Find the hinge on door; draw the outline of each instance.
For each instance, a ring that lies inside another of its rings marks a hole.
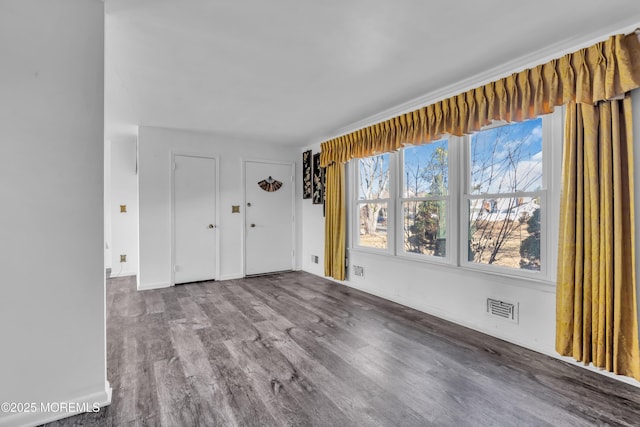
[[[172,164],[172,168],[175,172],[176,168],[176,163],[174,160]]]
[[[291,178],[291,182],[295,181],[294,180],[294,176],[289,177]]]

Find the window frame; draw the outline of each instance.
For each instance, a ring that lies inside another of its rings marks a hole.
[[[387,154],[389,158],[388,172],[389,176],[388,188],[389,198],[365,199],[360,199],[360,158],[353,159],[352,167],[353,171],[352,178],[353,185],[351,189],[352,198],[350,197],[352,205],[350,210],[352,218],[350,222],[352,231],[351,236],[351,247],[362,251],[390,255],[394,255],[395,245],[395,226],[394,222],[395,212],[395,188],[396,182],[395,175],[396,171],[395,166],[396,158],[395,153],[381,153],[370,157]],[[368,203],[387,203],[387,248],[377,248],[360,244],[360,205]]]
[[[471,153],[471,135],[464,136],[461,165],[462,175],[459,189],[461,213],[458,226],[461,231],[459,244],[460,246],[459,265],[469,269],[497,273],[503,275],[520,276],[534,278],[544,278],[548,277],[547,252],[547,230],[548,226],[547,215],[548,210],[547,191],[549,187],[548,160],[549,142],[546,138],[550,124],[548,115],[542,115],[542,122],[542,179],[541,189],[536,191],[521,191],[497,193],[484,193],[472,194],[470,190],[472,168],[470,159]],[[468,255],[465,250],[468,246],[469,224],[469,206],[471,200],[514,198],[519,197],[540,197],[540,271],[473,262],[468,260]],[[501,121],[497,121],[480,129],[487,130],[515,124]]]
[[[561,163],[562,127],[563,109],[557,108],[555,112],[539,116],[542,120],[542,189],[535,191],[522,191],[498,193],[471,194],[469,187],[471,180],[471,167],[470,163],[471,135],[464,136],[460,165],[460,178],[461,182],[459,187],[460,213],[458,227],[460,231],[459,240],[459,259],[458,264],[461,268],[506,276],[529,279],[542,282],[553,283],[556,279],[551,276],[555,271],[555,257],[551,242],[557,242],[557,233],[550,233],[552,220],[551,212],[559,211],[559,189],[557,189],[560,180],[557,180],[554,172]],[[469,222],[469,200],[492,198],[531,197],[540,196],[540,271],[477,263],[469,260],[466,250],[468,244]],[[495,128],[513,123],[497,122],[480,129],[482,130]]]
[[[442,139],[448,139],[448,187],[446,257],[404,252],[403,203],[408,200],[420,200],[424,198],[405,198],[403,193],[404,177],[404,149],[389,153],[389,199],[375,199],[388,203],[387,249],[380,249],[359,245],[359,204],[364,201],[359,199],[359,159],[354,159],[348,163],[347,172],[348,195],[347,222],[351,228],[348,237],[349,251],[369,253],[415,262],[440,265],[446,268],[470,271],[519,280],[512,285],[541,286],[543,290],[556,285],[557,249],[561,182],[565,108],[556,106],[554,112],[541,116],[543,123],[542,149],[543,163],[542,189],[536,192],[515,192],[525,194],[540,193],[541,205],[540,219],[541,231],[541,269],[538,271],[469,262],[467,248],[469,196],[487,198],[487,194],[469,195],[467,187],[469,182],[466,175],[471,170],[468,163],[470,136],[444,135]],[[498,127],[504,123],[497,123],[482,128]],[[505,197],[512,193],[501,193],[497,197]]]
[[[457,258],[456,236],[457,223],[457,205],[455,192],[458,186],[458,176],[457,161],[452,162],[450,157],[458,155],[456,149],[460,144],[460,138],[447,135],[436,142],[447,138],[447,161],[448,175],[447,196],[404,197],[405,175],[404,164],[406,148],[413,148],[413,145],[407,145],[397,153],[398,173],[398,178],[396,220],[396,257],[441,264],[454,265]],[[446,230],[445,257],[408,252],[404,248],[404,216],[403,207],[405,202],[435,201],[436,200],[446,200]]]

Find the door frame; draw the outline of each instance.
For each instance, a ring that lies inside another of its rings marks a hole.
[[[292,198],[292,241],[291,270],[294,271],[296,266],[296,220],[296,177],[295,162],[291,161],[281,161],[253,158],[241,158],[242,166],[242,177],[241,181],[242,189],[242,203],[243,201],[242,218],[243,224],[241,228],[242,232],[242,238],[241,242],[242,248],[242,271],[243,277],[246,277],[246,247],[247,225],[246,214],[247,210],[246,177],[246,163],[260,163],[290,166],[291,170]]]
[[[215,154],[205,154],[181,151],[171,151],[170,168],[171,192],[171,263],[170,267],[171,271],[171,286],[175,286],[175,158],[178,156],[193,157],[211,159],[215,161],[215,193],[214,198],[215,202],[214,223],[216,225],[215,234],[215,262],[216,264],[214,280],[219,280],[220,276],[220,228],[218,222],[220,215],[220,205],[219,161],[219,157]]]

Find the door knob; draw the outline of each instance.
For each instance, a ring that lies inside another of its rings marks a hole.
[[[253,224],[252,222],[251,226],[252,228],[256,227],[256,224]]]
[[[208,227],[209,229],[213,229],[217,227],[216,226],[212,224],[209,224]]]

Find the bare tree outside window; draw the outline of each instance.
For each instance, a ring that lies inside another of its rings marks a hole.
[[[388,247],[388,235],[387,230],[388,224],[389,190],[389,153],[360,159],[358,162],[359,194],[358,210],[359,220],[359,245],[364,246],[383,249]]]
[[[539,222],[542,197],[542,119],[535,119],[529,121],[507,125],[481,131],[470,137],[469,156],[468,193],[467,197],[469,212],[468,235],[468,260],[477,263],[540,271],[540,226]]]

